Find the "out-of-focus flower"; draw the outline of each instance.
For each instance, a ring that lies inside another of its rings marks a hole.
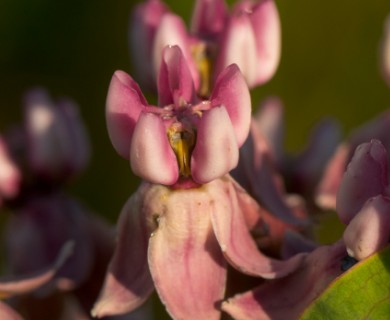
[[[26,95],[25,100],[25,132],[27,140],[27,151],[28,163],[36,176],[40,176],[54,181],[61,180],[67,180],[72,177],[83,171],[88,163],[90,155],[90,146],[86,131],[78,113],[78,109],[74,102],[67,98],[63,98],[56,102],[51,101],[47,93],[44,89],[38,88],[29,91]]]
[[[15,197],[19,191],[21,180],[21,174],[19,169],[14,162],[10,157],[8,149],[2,137],[0,135],[0,208],[4,198],[5,199],[11,199]]]
[[[336,196],[344,173],[351,159],[356,148],[361,144],[369,141],[373,139],[379,140],[384,146],[386,150],[390,150],[390,136],[388,133],[388,129],[390,125],[390,110],[387,110],[369,122],[358,128],[353,131],[346,141],[340,144],[324,169],[321,179],[316,189],[315,200],[318,205],[319,206],[325,209],[330,209],[334,210],[336,206]]]
[[[383,77],[387,84],[390,86],[390,14],[386,19],[384,25],[384,32],[382,42],[381,53],[382,57],[381,61],[382,67],[381,72],[382,70]]]
[[[340,218],[347,226],[344,234],[344,238],[349,254],[356,259],[361,260],[378,251],[384,247],[389,243],[390,233],[390,189],[388,177],[388,159],[386,150],[379,140],[373,140],[370,142],[361,144],[356,150],[350,163],[342,179],[337,195],[336,210]]]
[[[280,59],[280,25],[278,12],[273,0],[248,1],[244,0],[237,3],[229,15],[226,4],[223,0],[200,0],[196,1],[191,23],[191,32],[187,31],[184,21],[178,16],[174,14],[162,3],[158,0],[148,0],[135,8],[130,20],[130,49],[134,59],[134,65],[142,85],[153,87],[161,62],[161,52],[166,45],[178,45],[182,50],[192,75],[197,92],[202,96],[208,96],[219,74],[229,65],[233,63],[237,64],[242,71],[249,87],[253,87],[265,83],[272,77],[276,70]],[[241,50],[244,46],[246,50]]]
[[[173,185],[185,181],[192,181],[198,184],[207,183],[226,174],[238,164],[238,148],[242,145],[248,134],[250,121],[251,103],[248,88],[237,66],[232,64],[220,74],[209,100],[200,100],[196,95],[190,71],[179,46],[165,47],[158,81],[159,107],[149,105],[134,80],[124,72],[118,70],[112,78],[107,99],[106,116],[109,135],[112,143],[119,154],[129,160],[134,173],[147,181],[168,185]]]
[[[258,215],[255,202],[248,205],[246,198],[242,196],[242,190],[228,175],[196,188],[175,190],[165,186],[147,183],[143,183],[137,191],[124,206],[119,221],[119,235],[117,247],[109,268],[104,287],[101,296],[93,310],[93,315],[100,317],[106,315],[123,313],[135,309],[148,297],[155,288],[171,316],[176,319],[219,319],[220,315],[219,303],[224,297],[227,261],[242,273],[265,278],[278,278],[292,272],[300,265],[303,255],[298,255],[286,261],[271,259],[259,252],[254,241],[249,233],[245,219],[245,215]],[[178,284],[183,286],[181,290],[177,290]]]

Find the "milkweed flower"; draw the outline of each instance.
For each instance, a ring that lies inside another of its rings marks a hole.
[[[259,277],[270,278],[281,277],[295,270],[301,262],[303,256],[299,255],[285,261],[270,258],[259,252],[249,232],[249,227],[262,223],[259,205],[227,174],[238,162],[238,149],[243,143],[249,131],[250,119],[250,100],[247,85],[236,65],[229,66],[220,74],[209,100],[201,101],[197,98],[191,75],[183,54],[178,46],[164,48],[158,84],[159,94],[159,107],[148,105],[139,88],[132,78],[123,72],[115,72],[109,88],[106,108],[108,129],[111,140],[117,152],[130,161],[133,171],[145,180],[123,207],[118,224],[118,240],[116,249],[110,264],[101,294],[91,314],[97,317],[126,313],[138,307],[156,290],[170,315],[176,319],[219,319],[221,312],[219,305],[224,296],[226,284],[227,262],[243,273]],[[177,285],[183,285],[182,290],[177,290]]]
[[[0,207],[2,206],[2,202],[8,199],[14,198],[18,193],[20,188],[21,182],[21,173],[19,169],[11,157],[8,148],[4,140],[0,135]]]
[[[166,45],[178,45],[182,50],[192,75],[197,92],[202,96],[208,96],[218,76],[228,65],[235,63],[240,68],[249,87],[253,87],[265,83],[275,74],[280,58],[280,25],[278,12],[273,0],[248,1],[244,0],[237,3],[229,13],[226,3],[222,0],[196,0],[191,22],[190,31],[187,31],[185,23],[180,17],[171,12],[167,6],[158,0],[149,0],[135,7],[130,20],[130,50],[133,54],[134,66],[142,84],[148,87],[153,87],[161,64],[161,52]],[[246,50],[241,50],[244,46]]]

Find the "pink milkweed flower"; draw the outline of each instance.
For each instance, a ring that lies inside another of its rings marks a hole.
[[[52,180],[66,180],[76,175],[86,168],[90,155],[90,146],[86,131],[79,115],[78,108],[74,102],[67,98],[63,98],[55,102],[52,101],[45,90],[40,88],[29,90],[25,97],[25,109],[24,107],[25,116],[24,127],[27,140],[27,155],[28,159],[27,163],[37,176]]]
[[[361,144],[357,148],[349,164],[340,184],[337,195],[336,204],[336,210],[342,222],[347,224],[344,234],[344,238],[348,251],[349,255],[359,260],[363,259],[385,247],[389,243],[390,231],[390,189],[388,171],[388,156],[386,150],[380,141],[376,140],[370,142]]]
[[[124,206],[118,222],[119,231],[117,247],[110,263],[101,295],[92,311],[92,315],[97,317],[126,313],[140,306],[155,288],[172,317],[178,319],[219,319],[221,311],[218,306],[225,293],[227,262],[243,273],[259,277],[272,278],[284,276],[299,266],[303,256],[299,255],[287,261],[276,260],[265,256],[259,251],[249,232],[262,224],[259,205],[227,174],[238,162],[238,149],[247,137],[250,123],[250,99],[247,86],[237,66],[232,64],[220,74],[209,100],[201,101],[196,94],[190,72],[183,54],[178,46],[164,48],[158,85],[159,93],[159,107],[149,105],[134,80],[123,72],[117,71],[112,78],[107,99],[106,115],[109,134],[116,151],[122,156],[128,159],[134,172],[145,180]],[[177,290],[177,286],[183,284],[183,290]]]
[[[201,100],[197,97],[191,75],[182,52],[178,46],[165,48],[159,75],[158,88],[159,95],[158,102],[159,106],[152,106],[148,104],[135,81],[123,71],[117,71],[112,78],[107,98],[106,111],[107,127],[112,144],[118,153],[123,157],[130,160],[131,167],[134,173],[149,182],[167,185],[173,185],[183,181],[191,181],[197,184],[207,183],[228,173],[238,163],[238,149],[243,143],[249,131],[251,104],[248,88],[237,66],[232,64],[220,74],[209,100]]]
[[[278,12],[274,2],[270,0],[250,1],[244,0],[237,3],[229,14],[225,0],[196,0],[191,22],[190,32],[188,32],[184,21],[178,16],[174,14],[159,0],[148,0],[135,8],[130,20],[130,49],[133,54],[134,66],[142,84],[152,89],[161,63],[161,52],[166,45],[178,45],[182,50],[194,80],[195,88],[201,96],[208,96],[220,72],[233,63],[237,64],[244,76],[249,87],[253,87],[265,83],[275,74],[280,58],[280,25]],[[246,50],[237,50],[244,46]]]
[[[381,141],[387,151],[390,149],[390,136],[388,133],[388,129],[390,125],[390,110],[387,110],[376,117],[367,123],[354,130],[345,141],[339,144],[334,153],[326,165],[318,185],[315,192],[315,200],[318,206],[325,209],[335,209],[336,205],[336,197],[342,178],[347,166],[351,159],[356,148],[363,143],[375,139]]]

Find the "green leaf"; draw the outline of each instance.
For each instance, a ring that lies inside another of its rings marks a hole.
[[[357,264],[342,275],[334,280],[330,285],[305,311],[300,319],[303,320],[330,319],[334,320],[343,319],[389,319],[390,315],[390,246],[382,251]]]

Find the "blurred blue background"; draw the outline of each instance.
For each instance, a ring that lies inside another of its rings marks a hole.
[[[104,119],[105,99],[110,78],[117,68],[131,73],[131,61],[129,56],[127,38],[129,13],[135,2],[119,0],[69,0],[65,1],[33,0],[2,0],[0,4],[0,132],[4,131],[10,124],[21,121],[21,99],[24,92],[32,86],[45,86],[54,97],[66,95],[74,99],[79,105],[92,141],[93,155],[89,168],[70,189],[93,209],[115,221],[122,206],[140,181],[131,174],[128,162],[117,155],[109,142]],[[305,143],[310,127],[323,116],[332,116],[341,122],[344,134],[390,106],[390,90],[383,81],[380,72],[379,49],[385,18],[390,12],[390,2],[386,0],[360,1],[312,1],[306,0],[288,1],[276,0],[282,22],[282,57],[280,66],[274,78],[264,86],[252,91],[254,109],[267,95],[278,95],[284,101],[286,113],[286,147],[290,150],[297,150]],[[193,1],[166,1],[174,11],[189,19]]]

